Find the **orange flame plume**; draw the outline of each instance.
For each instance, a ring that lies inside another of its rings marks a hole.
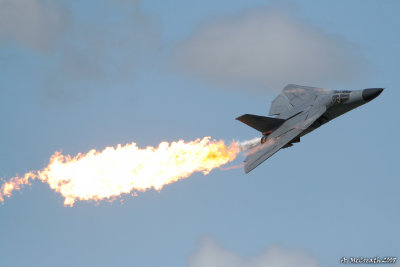
[[[135,191],[144,191],[151,188],[161,190],[163,186],[187,177],[196,172],[202,172],[207,175],[211,170],[234,160],[241,149],[239,144],[235,142],[228,146],[222,141],[210,140],[210,136],[186,143],[182,140],[173,143],[161,142],[157,148],[151,147],[141,149],[134,143],[123,146],[109,147],[100,152],[93,149],[85,154],[78,153],[74,158],[69,155],[65,156],[58,152],[54,153],[50,159],[49,165],[42,170],[30,172],[21,177],[16,176],[3,184],[0,191],[0,202],[4,202],[4,196],[10,197],[13,190],[19,190],[24,185],[30,184],[32,180],[36,179],[49,184],[50,188],[59,193],[65,198],[64,206],[73,206],[76,200],[91,200],[114,199],[122,194],[135,194]]]

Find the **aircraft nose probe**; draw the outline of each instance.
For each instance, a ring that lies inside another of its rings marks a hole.
[[[383,90],[383,88],[372,88],[368,89],[364,89],[362,93],[362,98],[363,96],[364,101],[368,102],[377,97]]]

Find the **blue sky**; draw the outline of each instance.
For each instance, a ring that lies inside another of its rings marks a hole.
[[[251,139],[259,133],[233,119],[245,113],[266,115],[271,101],[285,84],[293,83],[337,89],[387,88],[377,99],[325,125],[291,148],[282,150],[248,175],[240,169],[225,171],[217,169],[205,176],[200,173],[165,187],[161,192],[150,191],[109,203],[78,202],[73,208],[63,207],[63,198],[40,181],[16,193],[0,207],[0,257],[4,266],[245,266],[339,266],[340,257],[400,256],[399,171],[398,161],[400,121],[398,117],[400,44],[398,11],[400,4],[396,1],[226,1],[88,1],[82,2],[27,0],[16,1],[0,0],[0,138],[0,177],[6,178],[45,167],[55,150],[71,155],[112,145],[135,142],[142,147],[180,139],[191,140],[205,136],[227,141]],[[240,156],[233,164],[240,164],[244,157]]]

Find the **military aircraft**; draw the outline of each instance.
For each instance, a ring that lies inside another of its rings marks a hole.
[[[235,118],[262,133],[261,144],[256,145],[249,151],[244,163],[244,170],[246,174],[255,168],[282,148],[287,148],[300,141],[300,137],[305,135],[331,120],[357,107],[366,103],[377,97],[383,90],[383,88],[372,88],[360,90],[348,91],[350,90],[335,91],[328,89],[289,84],[282,91],[273,101],[268,115],[273,117],[267,117],[248,114]]]

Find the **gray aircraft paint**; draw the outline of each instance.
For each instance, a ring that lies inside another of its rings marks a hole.
[[[273,101],[270,108],[269,115],[274,117],[265,117],[248,114],[243,115],[237,118],[237,119],[254,128],[264,130],[260,144],[252,148],[244,162],[244,171],[248,173],[282,148],[288,147],[295,143],[300,142],[300,137],[316,129],[327,122],[353,109],[370,101],[379,95],[383,90],[383,88],[374,88],[350,91],[349,90],[335,91],[328,89],[290,84],[286,86],[278,96]],[[272,130],[268,131],[269,127]]]

